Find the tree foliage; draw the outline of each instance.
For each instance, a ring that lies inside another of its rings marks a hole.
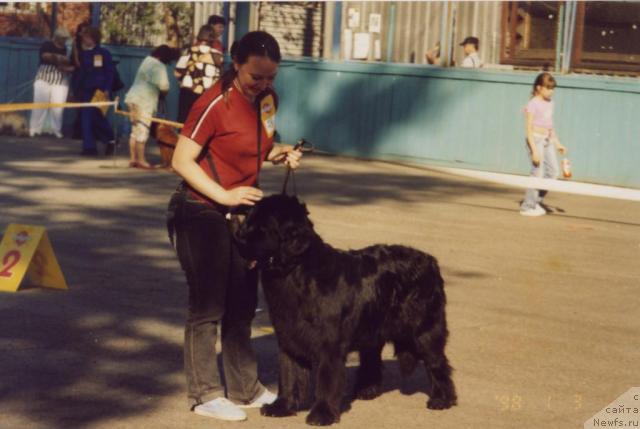
[[[145,2],[115,2],[101,4],[101,24],[103,35],[103,43],[120,45],[155,46],[166,43],[171,46],[180,46],[184,44],[188,44],[192,36],[193,20],[193,4],[188,2],[149,3]]]

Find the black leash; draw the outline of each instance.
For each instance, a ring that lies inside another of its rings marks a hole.
[[[293,189],[293,195],[296,195],[297,193],[294,170],[288,165],[287,168],[281,194],[286,195],[287,193],[287,186],[290,177],[292,179]],[[300,138],[297,142],[293,149],[294,150],[299,150],[304,153],[313,151],[313,143],[309,142],[303,138]]]

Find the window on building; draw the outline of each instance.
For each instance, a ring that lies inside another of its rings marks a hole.
[[[573,33],[572,51],[566,54],[571,56],[571,71],[582,72],[640,74],[640,1],[590,1],[577,3]],[[564,2],[508,2],[503,5],[501,63],[524,67],[549,68],[555,65],[559,24],[558,14]]]
[[[586,70],[616,70],[636,72],[640,72],[640,2],[579,2],[576,17],[576,28],[572,62],[574,69],[579,71]]]
[[[552,66],[555,62],[559,19],[558,18],[560,2],[537,2],[529,1],[527,2],[508,2],[503,5],[502,34],[503,43],[501,57],[501,62],[505,64],[539,66]]]
[[[257,29],[269,32],[278,40],[282,54],[288,56],[321,57],[323,53],[323,21],[325,6],[325,2],[258,2],[256,6],[258,21]]]

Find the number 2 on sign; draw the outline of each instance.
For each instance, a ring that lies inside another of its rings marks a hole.
[[[12,250],[7,253],[4,257],[2,263],[2,269],[0,272],[0,277],[10,277],[14,274],[9,270],[12,268],[20,261],[21,255],[18,250]]]

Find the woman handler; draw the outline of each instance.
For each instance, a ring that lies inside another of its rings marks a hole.
[[[185,333],[184,354],[188,393],[194,413],[226,420],[245,420],[247,414],[240,408],[257,407],[275,401],[276,395],[270,392],[258,381],[256,359],[250,343],[251,325],[257,303],[257,272],[247,268],[247,262],[241,258],[233,241],[225,216],[232,207],[254,205],[264,194],[257,187],[257,178],[262,161],[283,162],[292,168],[298,168],[301,152],[288,145],[274,145],[276,95],[272,88],[281,57],[277,41],[267,32],[255,31],[245,35],[232,50],[233,67],[210,89],[203,94],[192,107],[175,150],[172,166],[185,181],[170,201],[168,223],[171,237],[175,229],[175,247],[189,287],[189,305]],[[222,358],[226,387],[221,384],[215,352],[217,325],[221,325]]]

